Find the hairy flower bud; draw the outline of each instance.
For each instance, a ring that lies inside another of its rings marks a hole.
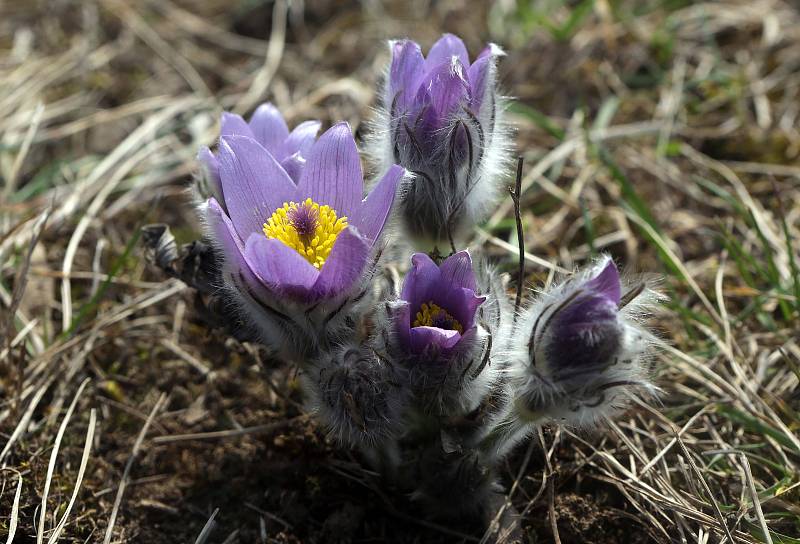
[[[644,283],[638,283],[624,289],[617,269],[610,257],[604,257],[594,266],[546,292],[521,316],[516,337],[524,340],[525,363],[518,368],[522,384],[516,392],[516,406],[526,418],[552,418],[580,426],[595,423],[622,410],[633,395],[655,390],[649,381],[646,354],[650,343],[649,336],[636,322],[627,304],[640,295],[647,295]]]
[[[392,364],[390,360],[366,344],[346,344],[327,351],[323,351],[304,372],[303,380],[311,408],[335,438],[345,445],[370,449],[387,447],[398,434],[401,427],[405,404],[404,376],[401,369]]]
[[[496,61],[503,53],[496,45],[489,45],[470,63],[464,43],[456,36],[446,34],[434,44],[426,59],[422,54],[418,43],[408,40],[390,42],[392,57],[381,105],[381,114],[373,133],[372,151],[384,170],[394,163],[404,166],[412,175],[404,189],[402,219],[409,233],[424,244],[445,246],[482,220],[496,202],[499,175],[506,160],[504,128],[501,121],[496,86]]]

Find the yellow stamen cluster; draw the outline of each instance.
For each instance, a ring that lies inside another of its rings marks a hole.
[[[302,255],[306,260],[318,269],[321,269],[330,253],[338,235],[348,226],[347,217],[338,217],[334,209],[327,205],[322,206],[308,198],[300,204],[293,202],[284,203],[282,207],[277,209],[263,226],[264,234],[269,238],[274,238],[279,240]],[[302,229],[308,227],[310,222],[313,232],[306,232],[298,231],[298,227]],[[299,225],[301,215],[305,215],[305,221],[303,225]]]
[[[454,317],[445,310],[431,301],[431,302],[421,304],[421,310],[417,312],[412,327],[427,326],[437,327],[450,330],[454,330],[463,334],[463,327]]]

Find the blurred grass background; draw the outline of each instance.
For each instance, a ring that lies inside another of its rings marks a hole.
[[[166,279],[143,259],[138,227],[156,221],[169,223],[181,243],[196,239],[199,231],[185,188],[195,169],[196,149],[214,142],[221,109],[247,114],[264,99],[274,101],[293,125],[305,119],[348,120],[360,136],[375,100],[375,86],[388,59],[385,39],[408,36],[427,48],[443,31],[461,35],[474,55],[490,40],[507,50],[500,69],[519,154],[525,158],[523,210],[530,286],[545,283],[555,265],[569,269],[603,250],[631,270],[658,273],[668,301],[652,323],[664,342],[654,363],[663,396],[657,405],[638,405],[611,427],[589,434],[548,427],[505,466],[504,479],[529,542],[800,542],[800,344],[800,7],[790,0],[686,0],[376,1],[33,0],[0,4],[0,535],[14,542],[504,542],[504,536],[434,518],[380,483],[350,452],[338,450],[301,410],[294,369],[276,363],[261,347],[240,344],[207,326],[202,306],[182,283]],[[508,271],[515,267],[517,243],[509,198],[472,240]]]

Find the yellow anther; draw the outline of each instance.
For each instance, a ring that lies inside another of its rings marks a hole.
[[[322,206],[308,198],[300,204],[293,202],[284,203],[282,207],[277,209],[263,226],[264,233],[267,237],[279,240],[302,255],[307,261],[318,269],[322,268],[331,251],[337,237],[348,225],[347,217],[337,217],[336,211],[326,204]]]
[[[449,330],[454,330],[463,334],[463,327],[451,314],[431,301],[422,304],[420,310],[416,315],[412,327],[427,326],[436,327]]]

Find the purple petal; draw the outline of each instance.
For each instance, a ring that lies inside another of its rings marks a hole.
[[[241,238],[246,240],[250,234],[263,232],[263,225],[276,209],[295,198],[295,186],[290,177],[269,153],[255,140],[242,136],[221,137],[219,151],[220,174],[227,208],[234,225]]]
[[[276,239],[268,239],[262,234],[253,233],[249,236],[245,245],[245,257],[261,280],[273,290],[281,293],[300,298],[307,298],[312,287],[320,275],[319,271],[295,250]]]
[[[441,274],[438,266],[425,253],[415,253],[412,257],[412,267],[405,277],[402,289],[401,298],[410,304],[412,314],[419,311],[422,303],[426,303],[432,300],[435,293],[439,286]]]
[[[457,331],[425,326],[411,328],[410,332],[411,344],[411,348],[414,353],[421,353],[430,349],[449,349],[455,346],[461,338],[461,334]]]
[[[491,53],[485,54],[487,51],[491,51],[492,46],[488,46],[467,70],[467,79],[469,83],[471,101],[470,104],[476,114],[479,111],[486,93],[490,91],[487,87],[487,82],[489,79],[489,75],[494,69],[494,57]]]
[[[445,62],[436,66],[425,78],[428,86],[434,111],[443,116],[453,111],[457,105],[463,101],[468,94],[469,86],[465,78],[463,66],[459,60],[455,59],[451,62]]]
[[[358,206],[362,198],[363,180],[360,160],[354,139],[349,126],[346,122],[341,122],[328,129],[311,148],[298,187],[299,198],[310,198],[321,205],[330,205],[340,217],[345,216],[350,217],[358,211]]]
[[[205,177],[210,181],[213,196],[219,201],[224,202],[224,195],[220,178],[219,169],[219,163],[217,159],[208,147],[202,146],[198,153],[197,158],[203,168]]]
[[[283,144],[289,134],[288,128],[282,116],[276,107],[270,103],[266,103],[259,106],[251,117],[249,125],[256,140],[276,158],[281,159],[285,154],[283,148]]]
[[[456,288],[433,297],[434,302],[447,311],[459,322],[464,330],[474,327],[477,308],[486,300],[486,296],[476,296],[472,289]]]
[[[432,95],[428,85],[419,86],[413,105],[412,115],[408,120],[408,124],[416,136],[417,144],[413,144],[407,135],[405,130],[400,131],[402,145],[407,146],[412,145],[420,147],[423,154],[428,155],[435,154],[441,139],[439,135],[446,120],[433,105]]]
[[[306,162],[299,153],[295,153],[281,160],[279,163],[296,185],[299,180]]]
[[[322,124],[318,121],[305,121],[294,128],[284,142],[283,151],[284,156],[288,156],[297,153],[302,156],[306,156],[309,152],[314,143],[317,134]]]
[[[247,122],[239,115],[227,112],[222,112],[221,122],[220,137],[231,136],[245,136],[255,138],[253,132]]]
[[[378,239],[389,215],[393,204],[399,183],[406,171],[398,165],[393,165],[376,185],[362,203],[357,221],[357,229],[361,235],[373,242]]]
[[[469,66],[469,58],[467,50],[462,40],[456,36],[451,34],[444,34],[431,48],[425,62],[426,67],[428,70],[445,62],[449,64],[452,57],[457,57],[463,66]]]
[[[207,203],[206,219],[213,233],[213,237],[222,253],[227,271],[234,275],[241,274],[247,284],[257,291],[262,288],[260,281],[251,268],[244,254],[244,247],[230,219],[215,199],[211,198]]]
[[[220,243],[227,257],[229,253],[235,256],[236,252],[244,259],[244,247],[241,240],[238,235],[232,222],[219,203],[215,198],[209,198],[207,202],[207,219],[215,235],[215,239]],[[229,251],[235,249],[236,251]]]
[[[618,305],[621,299],[621,285],[618,271],[613,261],[609,258],[608,262],[600,273],[592,279],[588,281],[584,284],[584,289],[594,292],[614,302],[615,305]]]
[[[325,297],[342,294],[352,286],[361,276],[372,245],[351,228],[347,228],[338,235],[333,247],[320,272],[319,277],[313,289],[316,296]]]
[[[392,43],[392,57],[389,82],[389,105],[394,101],[396,93],[401,93],[398,105],[404,109],[408,107],[416,95],[419,80],[424,72],[424,65],[425,61],[418,44],[410,40],[403,40]]]
[[[473,291],[477,291],[475,276],[473,270],[471,257],[468,251],[463,250],[447,258],[440,266],[442,281],[455,287],[459,287],[469,289]]]

